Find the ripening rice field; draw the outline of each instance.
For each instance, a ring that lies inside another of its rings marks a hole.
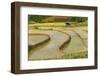
[[[87,23],[83,22],[85,23],[76,24],[78,23],[71,23],[71,25],[66,26],[66,24],[62,22],[57,22],[53,23],[41,23],[29,24],[28,41],[28,60],[44,60],[61,59],[72,59],[87,58],[88,56],[88,49],[87,51],[88,47],[88,33],[87,26],[84,26]],[[79,25],[83,25],[83,26],[79,26]]]

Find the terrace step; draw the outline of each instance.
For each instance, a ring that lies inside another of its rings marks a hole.
[[[61,32],[52,30],[42,30],[36,29],[38,30],[29,30],[29,33],[32,34],[36,33],[45,34],[49,35],[50,39],[50,42],[42,48],[40,49],[33,50],[29,52],[29,60],[33,60],[36,59],[34,60],[41,59],[48,59],[61,58],[63,56],[63,52],[61,50],[60,52],[60,47],[66,42],[70,40],[70,39],[69,35],[67,35]]]
[[[50,39],[50,37],[49,36],[45,34],[41,34],[37,33],[38,34],[29,34],[28,39],[29,40],[28,43],[29,46],[34,46],[44,42]]]

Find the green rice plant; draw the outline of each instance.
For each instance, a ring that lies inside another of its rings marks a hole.
[[[72,59],[83,58],[87,58],[88,56],[88,51],[80,51],[78,52],[70,52],[72,53],[68,52],[70,53],[65,53],[62,58],[67,59]]]

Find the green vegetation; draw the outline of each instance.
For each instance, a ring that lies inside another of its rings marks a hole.
[[[78,17],[64,16],[51,16],[37,15],[28,15],[28,20],[29,24],[42,23],[54,23],[52,24],[56,23],[60,23],[58,22],[65,23],[64,26],[67,22],[67,25],[72,24],[83,22],[85,22],[89,19],[86,17]],[[60,20],[60,18],[61,18],[61,19]]]
[[[88,24],[88,22],[86,21],[78,23],[77,22],[77,26],[87,26]]]
[[[70,52],[72,53],[69,52],[63,55],[65,56],[61,57],[67,59],[72,59],[83,58],[87,58],[88,56],[88,51],[79,51],[77,52]]]
[[[66,24],[62,22],[63,23],[59,22],[54,22],[56,23],[41,23],[29,24],[29,26],[40,27],[62,27],[66,26]]]
[[[78,23],[87,21],[87,17],[72,17],[66,22],[74,22]]]
[[[62,59],[74,59],[87,58],[88,56],[88,51],[79,51],[81,52],[76,52],[65,54],[61,57],[59,58],[53,58],[53,60]],[[29,59],[32,60],[52,60],[52,58],[39,58],[37,59]]]
[[[32,28],[37,29],[42,28],[46,29],[44,28],[57,27],[76,27],[87,26],[87,24],[88,26],[87,21],[79,23],[71,22],[70,21],[70,25],[66,25],[64,22],[60,22],[48,23],[41,23],[29,24],[29,28],[32,29]]]
[[[50,16],[48,16],[36,15],[28,15],[28,22],[31,23],[37,22],[38,23],[42,22],[42,20],[48,17]]]

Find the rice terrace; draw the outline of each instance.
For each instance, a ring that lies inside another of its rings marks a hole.
[[[36,15],[28,15],[28,60],[47,60],[64,59],[71,59],[88,58],[88,18],[86,17],[82,17],[66,16],[58,16]]]

